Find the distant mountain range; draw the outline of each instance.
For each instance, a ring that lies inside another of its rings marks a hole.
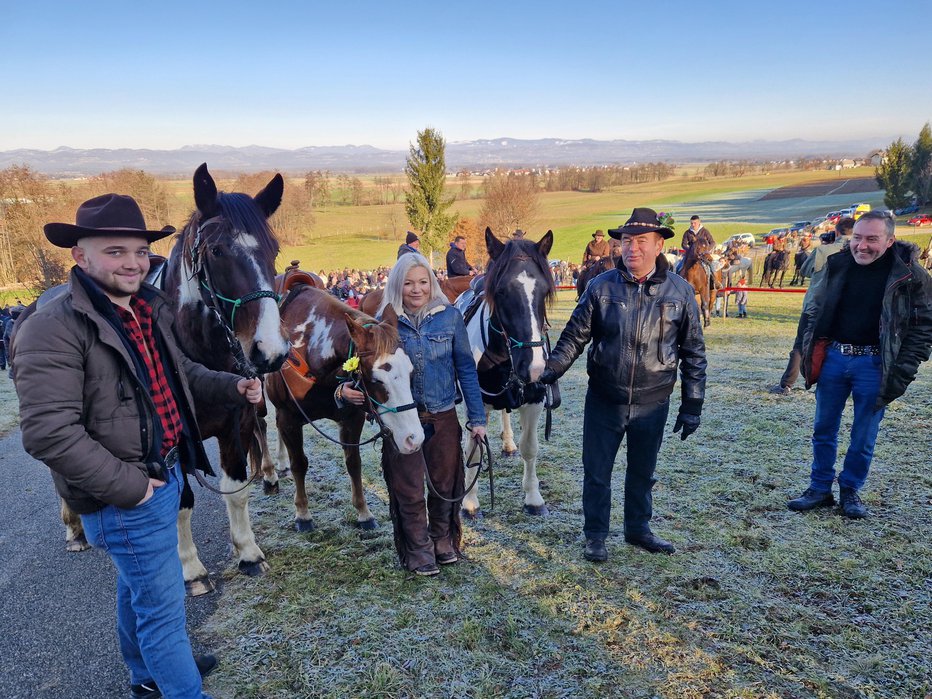
[[[731,142],[718,141],[692,143],[668,140],[609,140],[522,139],[506,138],[447,143],[447,166],[452,172],[462,169],[479,170],[498,167],[519,168],[631,164],[647,162],[711,162],[719,160],[783,160],[803,157],[844,158],[864,158],[872,151],[886,146],[893,138],[876,138],[844,141],[812,141],[802,140]],[[399,172],[403,170],[407,151],[381,149],[366,145],[312,146],[292,150],[256,146],[236,147],[213,145],[192,145],[173,150],[133,149],[77,149],[62,147],[49,151],[26,149],[0,152],[0,169],[17,164],[27,164],[36,170],[54,176],[88,176],[123,168],[141,169],[154,174],[187,176],[202,162],[207,162],[213,171],[248,172],[268,169],[296,173],[319,169],[340,172]]]

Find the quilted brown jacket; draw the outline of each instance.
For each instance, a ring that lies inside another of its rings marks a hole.
[[[57,490],[69,506],[78,513],[93,512],[108,504],[124,508],[134,507],[144,496],[148,485],[147,463],[160,459],[161,428],[147,384],[140,380],[136,362],[116,329],[95,304],[92,296],[103,294],[78,277],[83,274],[75,269],[71,274],[68,291],[43,306],[17,329],[14,377],[20,403],[21,429],[25,450],[50,468]],[[198,434],[194,414],[193,394],[232,406],[244,400],[237,391],[238,375],[212,371],[188,359],[178,348],[172,328],[173,319],[168,298],[155,288],[145,284],[139,294],[153,307],[153,326],[160,343],[164,365],[184,422],[184,435],[181,446],[183,467],[211,471]]]

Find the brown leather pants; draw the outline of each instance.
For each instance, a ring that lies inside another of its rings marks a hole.
[[[456,552],[459,556],[461,540],[460,502],[452,503],[435,496],[429,489],[425,509],[425,469],[436,492],[446,498],[453,499],[461,497],[464,491],[464,472],[461,445],[462,431],[454,408],[438,414],[420,413],[419,417],[425,432],[425,442],[420,451],[409,455],[402,455],[387,440],[383,440],[382,467],[389,494],[390,512],[393,524],[395,545],[402,565],[409,571],[434,562],[437,554]]]

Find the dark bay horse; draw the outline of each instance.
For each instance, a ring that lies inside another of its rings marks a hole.
[[[377,524],[367,505],[362,484],[359,444],[366,415],[363,410],[350,406],[339,408],[334,399],[335,390],[342,381],[354,376],[371,398],[370,410],[378,416],[378,421],[400,452],[408,454],[420,449],[424,435],[411,394],[412,363],[399,345],[396,315],[390,307],[385,309],[382,323],[344,304],[325,291],[307,286],[299,286],[290,292],[282,308],[282,322],[289,332],[292,343],[291,355],[281,371],[267,375],[266,394],[276,408],[276,422],[281,446],[286,450],[295,484],[295,529],[308,532],[314,527],[307,508],[308,500],[305,485],[308,463],[304,450],[302,428],[307,422],[325,419],[337,422],[359,528],[374,529]],[[357,357],[358,368],[347,368],[346,363]]]
[[[255,198],[246,194],[219,192],[205,164],[196,169],[193,180],[196,209],[179,235],[167,263],[163,288],[172,298],[176,314],[175,328],[179,345],[190,358],[212,369],[253,376],[279,369],[289,352],[289,338],[282,328],[274,289],[275,261],[280,247],[267,222],[280,204],[283,190],[283,178],[277,174]],[[256,576],[269,568],[264,555],[257,544],[249,521],[248,502],[250,476],[248,458],[256,472],[262,459],[263,446],[259,440],[262,413],[248,406],[232,412],[223,406],[199,401],[195,407],[201,435],[218,439],[222,472],[220,482],[229,518],[231,538],[241,572]],[[198,595],[212,588],[191,536],[192,492],[186,486],[179,515],[179,552],[189,593]],[[274,469],[266,467],[262,472],[269,483],[278,482]]]
[[[811,249],[803,249],[801,246],[794,255],[794,276],[789,284],[790,286],[801,285],[803,284],[805,278],[802,272],[802,268],[805,262],[811,253]]]
[[[711,296],[709,275],[696,252],[696,246],[691,246],[685,252],[682,267],[679,273],[685,280],[691,284],[695,291],[703,319],[704,328],[711,324]]]
[[[536,243],[527,239],[512,239],[503,244],[488,227],[485,232],[486,245],[490,260],[485,278],[483,300],[466,325],[487,413],[493,409],[518,411],[521,425],[520,450],[524,465],[523,486],[525,494],[524,511],[530,514],[547,514],[547,507],[540,493],[536,467],[538,448],[537,423],[543,408],[544,393],[540,384],[535,384],[544,369],[546,358],[547,309],[557,294],[547,259],[554,236],[550,230]],[[467,516],[476,516],[479,512],[478,490],[475,483],[463,500],[462,506]],[[503,419],[505,451],[516,450],[509,420]],[[466,484],[473,480],[477,466],[469,464],[466,469]]]
[[[789,251],[785,250],[779,250],[768,253],[764,261],[763,270],[761,280],[761,286],[766,285],[772,288],[777,281],[780,288],[782,288],[783,280],[788,267],[789,255]],[[776,279],[779,273],[779,281]]]

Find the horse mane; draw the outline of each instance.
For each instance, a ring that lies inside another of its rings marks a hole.
[[[370,334],[372,345],[371,349],[376,357],[388,354],[393,354],[399,346],[399,335],[396,327],[378,321],[374,318],[360,311],[347,307],[347,313],[353,320],[362,325],[369,325]]]
[[[263,257],[274,261],[279,254],[280,246],[265,216],[256,204],[252,197],[243,193],[234,193],[220,192],[217,197],[221,215],[228,223],[231,229],[236,230],[247,231],[256,238]],[[202,214],[195,210],[181,234],[184,238],[187,233],[202,222]]]
[[[527,258],[536,266],[547,287],[545,298],[547,306],[551,307],[556,295],[556,286],[546,256],[542,254],[534,242],[524,239],[511,239],[506,244],[500,255],[489,263],[485,277],[484,297],[490,311],[494,311],[494,303],[495,291],[503,284],[506,273],[512,261],[519,258]]]

